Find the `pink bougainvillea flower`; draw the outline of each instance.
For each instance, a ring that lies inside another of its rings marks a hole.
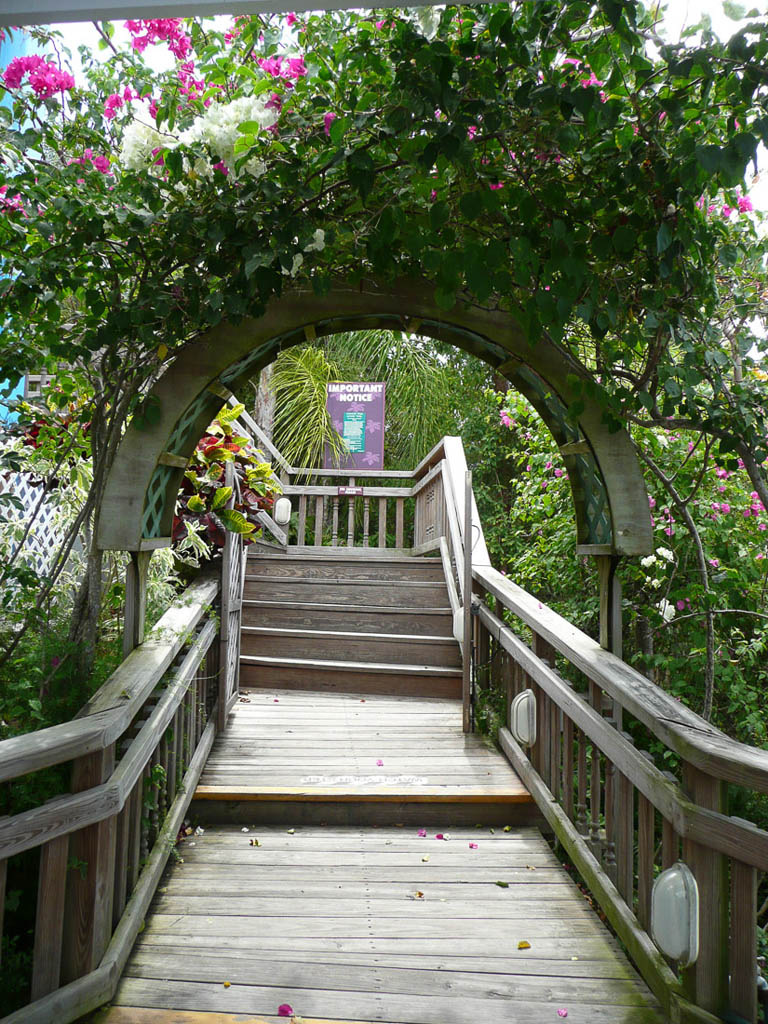
[[[753,205],[750,197],[746,196],[739,196],[738,201],[738,208],[740,213],[751,212],[753,211]]]
[[[221,161],[213,165],[213,170],[218,171],[226,177],[229,173],[229,170],[226,164]]]
[[[378,766],[383,766],[384,763],[382,759],[377,759],[376,764]]]
[[[554,473],[555,477],[561,477],[563,474],[563,470],[559,468],[555,468]]]
[[[475,842],[469,842],[469,848],[474,850],[478,849],[478,844]]]
[[[332,123],[337,117],[336,113],[331,112],[327,112],[324,116],[324,131],[326,136],[330,136],[330,128]]]
[[[420,828],[418,831],[417,835],[420,837],[426,837],[427,833],[427,832],[426,828]]]
[[[296,14],[293,12],[288,12],[286,16],[286,25],[289,27],[295,24],[297,20]]]
[[[444,836],[444,834],[442,833],[438,833],[435,835],[435,839],[439,840],[443,840]]]
[[[107,174],[110,173],[110,158],[104,155],[93,157],[92,164],[95,169],[103,174]]]
[[[733,212],[733,208],[726,204],[724,204],[722,208],[722,214],[723,218],[728,219]]]
[[[499,190],[503,188],[503,183],[499,182],[500,183],[491,183],[489,186],[490,190]]]
[[[281,1017],[288,1017],[293,1016],[294,1012],[290,1004],[285,1003],[279,1006],[277,1015]]]
[[[713,559],[709,559],[709,565],[713,568],[718,568],[720,565],[719,559],[715,558],[711,558]]]
[[[568,1012],[566,1008],[559,1008],[557,1011],[558,1017],[565,1018],[568,1016]]]

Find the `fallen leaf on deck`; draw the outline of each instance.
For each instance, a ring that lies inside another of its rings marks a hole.
[[[526,869],[529,870],[536,870],[536,867],[532,865],[526,865]]]
[[[248,827],[242,827],[241,830],[242,833],[247,833],[250,831]]]
[[[248,703],[250,702],[250,698],[242,696],[239,698],[239,702]]]
[[[509,888],[509,883],[504,881],[496,881],[496,886],[497,886],[504,889]]]
[[[277,1015],[283,1017],[289,1017],[293,1016],[293,1010],[290,1004],[282,1004],[278,1007],[278,1011]]]
[[[557,1013],[558,1017],[565,1018],[569,1015],[567,1009],[563,1008],[558,1008]]]
[[[495,834],[495,830],[492,828],[488,831],[490,831],[490,834]]]
[[[195,835],[198,836],[202,836],[204,833],[204,829],[200,826],[198,826],[195,830]]]
[[[408,898],[412,900],[422,900],[425,898],[425,894],[421,891],[417,891],[408,895]]]
[[[296,834],[295,833],[295,829],[291,828],[292,829],[287,830],[287,834],[292,835]]]
[[[231,982],[229,981],[224,981],[223,983],[223,987],[227,988],[231,987]]]
[[[521,940],[518,944],[518,950],[525,950],[531,948],[531,944],[525,940]]]
[[[430,859],[430,855],[428,854],[422,857],[422,862],[428,862]]]
[[[512,829],[512,826],[510,825],[506,825],[503,830],[505,833],[509,833]]]
[[[187,836],[191,835],[193,833],[193,829],[190,827],[186,827],[184,830],[184,835]]]
[[[250,840],[250,846],[255,847],[260,847],[261,845],[260,841],[259,840],[254,838]]]

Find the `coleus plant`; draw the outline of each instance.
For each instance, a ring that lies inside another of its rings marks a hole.
[[[192,534],[202,538],[215,549],[224,546],[227,531],[239,534],[249,543],[260,528],[256,515],[262,509],[271,509],[275,496],[281,489],[270,463],[263,460],[250,437],[236,433],[238,418],[244,410],[244,405],[223,408],[200,440],[185,472],[178,499],[173,523],[172,536],[174,545],[182,545]],[[232,463],[234,474],[233,486],[225,483],[225,466]]]

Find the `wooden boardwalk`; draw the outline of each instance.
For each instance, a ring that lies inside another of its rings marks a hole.
[[[459,702],[315,693],[259,691],[238,706],[233,725],[218,739],[202,780],[198,810],[217,809],[221,797],[235,808],[297,814],[317,797],[324,813],[332,801],[382,812],[388,806],[411,811],[413,822],[372,827],[241,823],[209,826],[201,813],[202,834],[189,836],[179,848],[184,861],[171,866],[132,954],[111,1010],[102,1018],[109,1024],[224,1024],[280,1020],[278,1008],[287,1004],[307,1022],[386,1022],[390,1024],[539,1024],[556,1021],[562,1009],[573,1024],[662,1024],[655,1001],[536,828],[454,822],[463,795],[479,823],[490,807],[510,814],[528,798],[506,761],[476,738],[461,734]]]

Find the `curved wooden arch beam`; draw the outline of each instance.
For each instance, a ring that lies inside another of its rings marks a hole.
[[[391,285],[336,285],[324,297],[298,288],[271,302],[261,318],[222,324],[202,334],[180,351],[151,392],[159,401],[160,417],[156,423],[141,430],[132,422],[121,444],[106,485],[97,540],[100,548],[133,551],[159,546],[170,532],[176,495],[187,459],[226,395],[275,359],[280,350],[315,337],[369,327],[400,329],[446,341],[477,355],[504,374],[536,407],[561,447],[570,472],[580,543],[593,542],[588,511],[590,496],[584,492],[585,473],[577,460],[594,460],[607,497],[611,552],[624,555],[643,555],[654,549],[646,489],[632,442],[626,431],[610,432],[602,421],[600,406],[589,403],[577,421],[582,438],[562,413],[574,396],[568,377],[587,378],[583,367],[546,337],[530,346],[512,314],[463,302],[447,313],[437,307],[432,299],[434,288],[429,282],[411,279]]]

